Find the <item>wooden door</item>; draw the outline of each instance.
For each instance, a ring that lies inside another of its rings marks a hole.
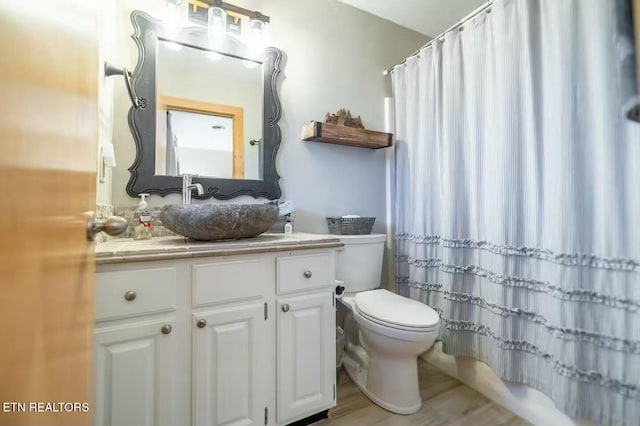
[[[94,272],[93,245],[86,240],[84,212],[95,208],[97,141],[98,34],[96,15],[97,1],[52,0],[0,0],[0,399],[0,425],[47,424],[90,424],[92,399],[93,276]],[[40,402],[52,405],[31,405]]]
[[[96,389],[94,419],[94,426],[174,426],[181,423],[176,416],[181,395],[177,395],[178,376],[186,373],[177,371],[178,359],[185,352],[176,344],[175,333],[175,317],[149,320],[143,317],[131,320],[123,325],[101,327],[96,332]]]
[[[269,398],[274,388],[269,387],[274,366],[270,355],[275,349],[274,336],[269,334],[270,327],[266,318],[264,302],[258,302],[231,307],[223,307],[200,312],[194,315],[194,365],[193,369],[194,409],[193,417],[195,426],[246,426],[267,424]]]
[[[291,297],[282,298],[277,302],[278,314],[277,336],[278,358],[278,424],[285,424],[325,410],[335,405],[335,313],[333,292],[324,292]]]

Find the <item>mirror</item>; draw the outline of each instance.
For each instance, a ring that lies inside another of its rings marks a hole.
[[[207,177],[235,179],[261,179],[259,164],[260,147],[258,142],[262,137],[262,70],[259,63],[179,44],[161,39],[158,44],[156,96],[157,116],[156,143],[156,174],[178,176],[187,173]]]
[[[203,185],[205,194],[194,198],[209,198],[228,199],[243,195],[273,199],[280,197],[279,177],[275,167],[275,160],[280,140],[280,130],[277,123],[281,113],[276,87],[281,53],[277,48],[267,48],[259,61],[242,56],[246,50],[232,40],[226,51],[209,49],[206,28],[196,26],[187,28],[171,38],[165,36],[161,22],[140,11],[133,11],[131,18],[135,31],[132,37],[138,46],[139,58],[132,76],[133,93],[144,100],[142,108],[132,107],[129,112],[129,124],[136,143],[137,155],[134,164],[130,167],[131,177],[126,192],[133,197],[140,193],[164,195],[181,192],[182,174],[198,175],[192,180]]]

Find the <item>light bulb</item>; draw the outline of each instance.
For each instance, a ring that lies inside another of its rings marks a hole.
[[[227,15],[225,11],[221,8],[217,7],[210,7],[208,10],[208,32],[209,42],[214,45],[220,45],[226,38],[226,25]]]
[[[250,38],[248,42],[249,46],[249,54],[251,58],[255,59],[260,58],[264,50],[265,46],[263,36],[264,22],[258,19],[252,19],[249,23],[249,28],[251,29],[251,33]]]
[[[174,38],[177,37],[182,27],[183,21],[185,20],[186,10],[185,5],[181,0],[173,1],[167,1],[164,19],[163,20],[163,24],[165,31],[165,35],[170,38]]]
[[[261,34],[264,27],[264,22],[258,19],[254,19],[250,20],[249,25],[254,34],[260,35]]]

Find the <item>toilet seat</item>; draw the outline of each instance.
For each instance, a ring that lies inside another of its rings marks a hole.
[[[430,307],[422,303],[396,294],[383,289],[378,289],[355,294],[355,307],[357,311],[363,318],[380,326],[406,331],[415,332],[433,332],[439,328],[439,315]]]
[[[394,323],[386,322],[370,316],[363,312],[358,308],[356,307],[357,313],[365,319],[371,322],[380,326],[398,330],[414,332],[418,333],[423,332],[428,332],[437,331],[439,328],[439,322],[429,327],[410,327],[399,325]]]

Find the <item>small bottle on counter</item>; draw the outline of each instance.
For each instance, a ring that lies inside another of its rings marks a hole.
[[[146,198],[150,194],[138,194],[141,199],[138,205],[138,208],[135,213],[138,223],[135,227],[133,236],[134,240],[151,239],[152,237],[152,225],[153,219],[150,213],[146,209],[147,205]]]
[[[284,228],[284,232],[285,236],[291,236],[293,232],[293,226],[291,220],[291,216],[292,215],[288,214],[286,216],[286,222]]]

